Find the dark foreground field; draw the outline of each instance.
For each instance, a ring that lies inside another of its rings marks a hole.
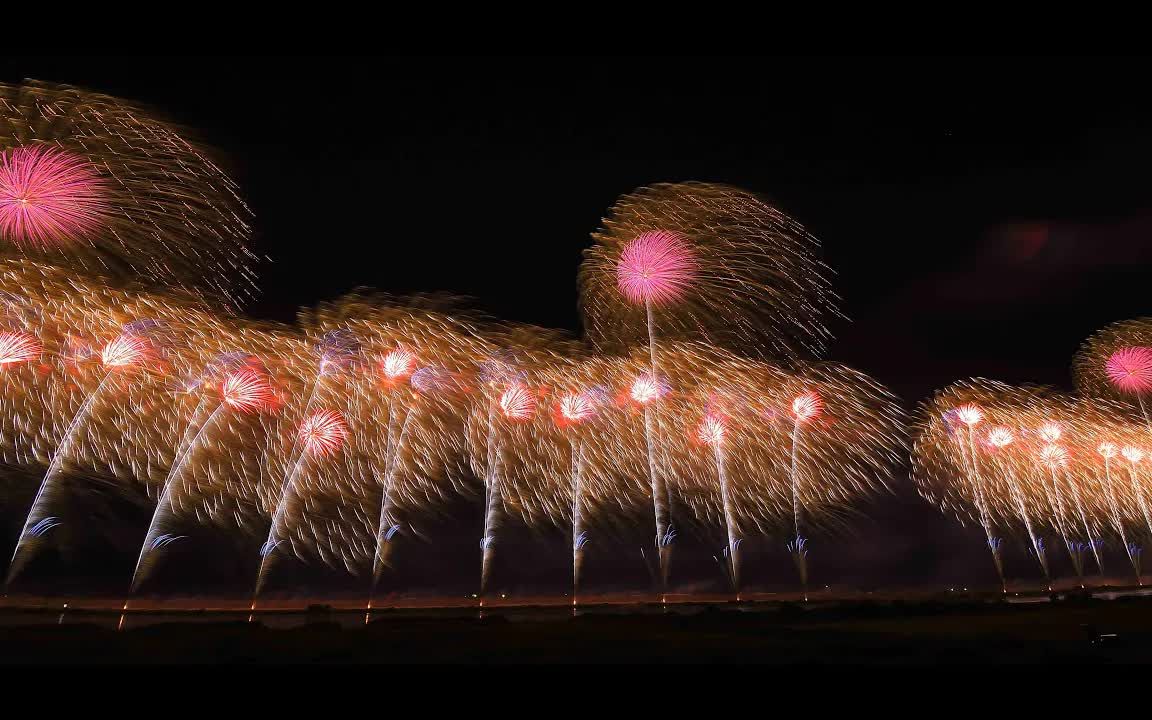
[[[272,617],[218,621],[206,616],[192,621],[129,625],[120,630],[107,617],[73,618],[59,625],[51,616],[26,617],[0,628],[0,661],[7,663],[412,663],[435,662],[468,663],[693,663],[716,662],[789,663],[1094,663],[1143,662],[1152,656],[1152,599],[1133,598],[1113,600],[1079,599],[1029,605],[974,601],[858,604],[806,608],[787,604],[740,610],[714,607],[690,613],[678,610],[572,616],[562,612],[525,609],[484,616],[417,616],[398,611],[382,613],[368,624],[321,610],[299,618],[295,627],[275,628]]]

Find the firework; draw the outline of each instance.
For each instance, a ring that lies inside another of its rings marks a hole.
[[[997,426],[988,431],[986,438],[992,460],[1008,488],[1010,496],[1018,510],[1020,519],[1023,523],[1035,554],[1048,584],[1048,589],[1051,590],[1051,574],[1042,538],[1037,535],[1026,501],[1014,468],[1011,463],[998,464],[997,461],[1003,459],[1005,454],[1003,450],[1013,443],[1016,439],[1014,432],[1009,427]]]
[[[1129,404],[1137,411],[1147,427],[1152,428],[1152,420],[1146,408],[1145,395],[1152,390],[1152,318],[1140,318],[1114,323],[1095,333],[1082,344],[1074,360],[1074,370],[1078,389],[1086,396],[1099,397]]]
[[[60,443],[54,452],[29,511],[11,560],[6,582],[10,583],[20,572],[27,560],[25,553],[29,542],[41,536],[40,529],[45,521],[55,517],[48,514],[49,508],[58,501],[56,497],[60,492],[61,474],[61,464],[69,455],[77,431],[83,427],[93,406],[116,371],[140,367],[150,355],[151,347],[147,340],[126,330],[105,345],[100,354],[101,362],[104,371],[100,379],[71,419]]]
[[[372,592],[400,537],[424,538],[420,527],[437,507],[483,492],[482,593],[490,589],[495,546],[505,520],[537,531],[561,530],[571,542],[574,593],[581,589],[581,570],[591,539],[604,548],[614,536],[631,543],[633,528],[653,507],[677,505],[678,529],[698,532],[711,543],[721,534],[726,577],[738,589],[744,533],[795,533],[799,507],[808,530],[836,523],[864,496],[880,488],[899,453],[899,414],[886,394],[865,377],[835,364],[812,364],[789,370],[746,359],[703,343],[666,342],[655,375],[648,347],[625,357],[587,357],[578,343],[540,329],[473,322],[465,312],[430,308],[431,301],[355,294],[302,313],[298,329],[219,315],[184,296],[109,286],[45,264],[0,260],[0,324],[7,360],[0,375],[0,452],[7,463],[42,475],[11,570],[13,578],[34,548],[73,520],[69,512],[110,489],[137,504],[155,501],[138,556],[131,589],[138,590],[170,547],[197,542],[200,527],[236,534],[237,546],[262,544],[253,597],[259,596],[278,557],[372,575]],[[645,428],[645,405],[662,404],[659,432]],[[659,486],[643,468],[659,467]],[[799,423],[803,442],[791,442]]]
[[[733,516],[732,503],[728,477],[726,472],[724,446],[727,422],[723,415],[714,410],[704,416],[697,433],[697,437],[700,442],[712,449],[715,459],[717,479],[721,492],[721,502],[724,512],[727,541],[723,554],[726,559],[729,576],[733,591],[738,594],[740,589],[740,567],[738,551],[739,539]]]
[[[790,217],[756,194],[728,186],[687,183],[655,185],[620,198],[594,236],[595,246],[587,250],[580,271],[582,307],[590,341],[600,350],[618,352],[649,341],[648,314],[655,309],[660,336],[666,340],[700,340],[778,361],[821,353],[830,336],[820,319],[835,312],[835,300],[826,278],[828,272],[817,258],[818,242]]]
[[[484,483],[484,522],[481,549],[480,596],[482,603],[490,581],[499,529],[510,501],[506,487],[510,470],[525,464],[520,450],[532,441],[517,442],[541,424],[534,421],[538,415],[542,377],[550,362],[566,354],[567,344],[556,334],[528,326],[510,326],[501,333],[498,340],[502,348],[480,364],[479,377],[482,387],[469,422],[469,438],[473,466]],[[533,502],[520,507],[523,516],[533,513]]]
[[[224,300],[234,307],[255,291],[252,272],[255,256],[247,249],[249,212],[238,196],[235,185],[204,152],[188,142],[173,126],[150,117],[148,111],[117,99],[64,86],[30,82],[18,86],[0,85],[0,245],[20,256],[101,275],[112,274],[153,285],[178,288]]]
[[[49,247],[90,238],[108,216],[110,210],[103,198],[111,190],[87,160],[47,145],[12,148],[0,155],[0,236],[18,246],[31,245]]]
[[[1077,576],[1082,580],[1084,552],[1090,549],[1102,571],[1101,549],[1106,527],[1115,535],[1139,579],[1140,547],[1129,540],[1132,525],[1149,526],[1140,462],[1144,459],[1141,426],[1132,422],[1124,406],[1111,401],[1065,396],[1044,388],[1016,387],[983,380],[959,383],[943,391],[923,407],[919,435],[913,452],[914,476],[924,497],[962,518],[976,517],[985,528],[991,545],[994,526],[1010,529],[1016,521],[1022,524],[1035,554],[1049,575],[1042,535],[1045,524],[1061,537]],[[963,407],[979,405],[988,430],[974,443],[964,421]]]
[[[31,335],[25,332],[0,332],[0,367],[26,363],[38,358],[42,351],[39,341]]]
[[[164,483],[136,563],[130,588],[132,592],[136,591],[143,579],[142,571],[151,550],[162,548],[167,544],[163,539],[173,535],[162,533],[161,529],[171,508],[171,498],[173,483],[178,481],[189,459],[194,458],[200,442],[212,428],[223,410],[245,413],[256,413],[273,407],[277,401],[275,393],[266,376],[250,364],[227,373],[220,385],[219,398],[214,409],[196,428],[199,415],[205,404],[201,402],[188,425]]]
[[[557,424],[572,430],[569,436],[569,449],[571,472],[572,534],[572,582],[573,602],[575,606],[579,589],[584,547],[588,541],[584,528],[582,513],[582,488],[581,481],[584,463],[581,442],[575,430],[579,425],[592,419],[596,413],[597,399],[593,394],[585,390],[568,391],[561,397],[558,407]]]

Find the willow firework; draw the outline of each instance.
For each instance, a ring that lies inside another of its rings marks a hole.
[[[658,184],[621,197],[610,210],[602,228],[592,235],[596,245],[586,251],[580,274],[582,307],[589,340],[599,350],[619,352],[648,341],[647,308],[656,308],[659,337],[669,340],[702,340],[746,354],[782,361],[822,354],[830,336],[822,321],[836,312],[836,301],[828,280],[829,273],[818,257],[819,243],[801,225],[760,196],[730,186],[699,183]]]
[[[254,293],[255,257],[248,248],[250,213],[238,195],[235,184],[203,150],[193,145],[172,125],[153,118],[149,111],[118,99],[65,86],[29,82],[16,86],[0,84],[0,248],[11,254],[100,275],[112,275],[157,286],[181,288],[238,306]]]

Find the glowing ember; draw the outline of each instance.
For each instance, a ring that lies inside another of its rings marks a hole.
[[[628,300],[635,303],[668,304],[679,299],[694,279],[697,269],[696,259],[690,245],[678,234],[664,231],[653,231],[640,234],[624,248],[617,262],[616,269],[618,287]]]
[[[710,413],[702,421],[698,429],[697,436],[700,442],[710,445],[714,447],[718,447],[723,444],[726,428],[724,418],[716,414]]]
[[[804,422],[816,418],[822,413],[824,406],[821,396],[816,391],[808,391],[796,397],[792,403],[792,412],[798,422]]]
[[[40,355],[42,348],[38,340],[29,334],[22,332],[0,332],[0,367],[31,361],[36,359]]]
[[[983,419],[984,415],[979,406],[969,403],[956,408],[956,415],[960,421],[970,426],[976,425]]]
[[[1152,388],[1152,348],[1144,347],[1129,347],[1114,352],[1107,361],[1105,366],[1106,372],[1110,380],[1116,388],[1123,392],[1136,394],[1145,392]]]
[[[397,380],[409,377],[414,373],[417,360],[414,354],[403,348],[397,348],[386,355],[382,363],[382,369],[385,377],[391,380]]]
[[[102,215],[106,213],[106,205],[102,197],[105,185],[91,163],[82,158],[46,145],[33,145],[13,148],[0,155],[0,239],[17,244],[55,245],[89,235],[100,224]]]
[[[234,409],[244,412],[254,412],[273,404],[275,397],[272,388],[263,374],[249,368],[244,368],[228,375],[222,384],[221,391],[224,402]]]
[[[106,345],[101,354],[102,363],[107,367],[123,367],[136,364],[148,357],[150,347],[147,341],[140,337],[128,334],[122,334]]]
[[[349,431],[346,423],[341,413],[329,410],[323,410],[312,414],[304,420],[299,429],[299,437],[307,452],[320,455],[328,455],[338,450],[346,439]]]
[[[536,402],[535,398],[528,388],[521,384],[517,383],[508,388],[501,396],[499,403],[502,411],[506,417],[516,420],[528,419],[534,414]]]

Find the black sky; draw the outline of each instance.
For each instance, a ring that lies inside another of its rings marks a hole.
[[[351,58],[7,58],[0,62],[0,81],[28,78],[72,84],[150,104],[221,151],[256,215],[259,251],[274,260],[262,269],[264,296],[251,313],[288,321],[297,308],[365,285],[396,293],[442,290],[472,296],[479,307],[507,319],[578,330],[576,271],[590,234],[616,196],[651,182],[690,180],[727,182],[769,195],[821,239],[850,323],[833,324],[838,339],[829,356],[875,375],[912,405],[938,388],[969,375],[1070,386],[1071,355],[1090,333],[1110,322],[1150,313],[1147,265],[1152,251],[1152,102],[1146,89],[1152,61],[1124,59],[611,58],[607,59]]]

